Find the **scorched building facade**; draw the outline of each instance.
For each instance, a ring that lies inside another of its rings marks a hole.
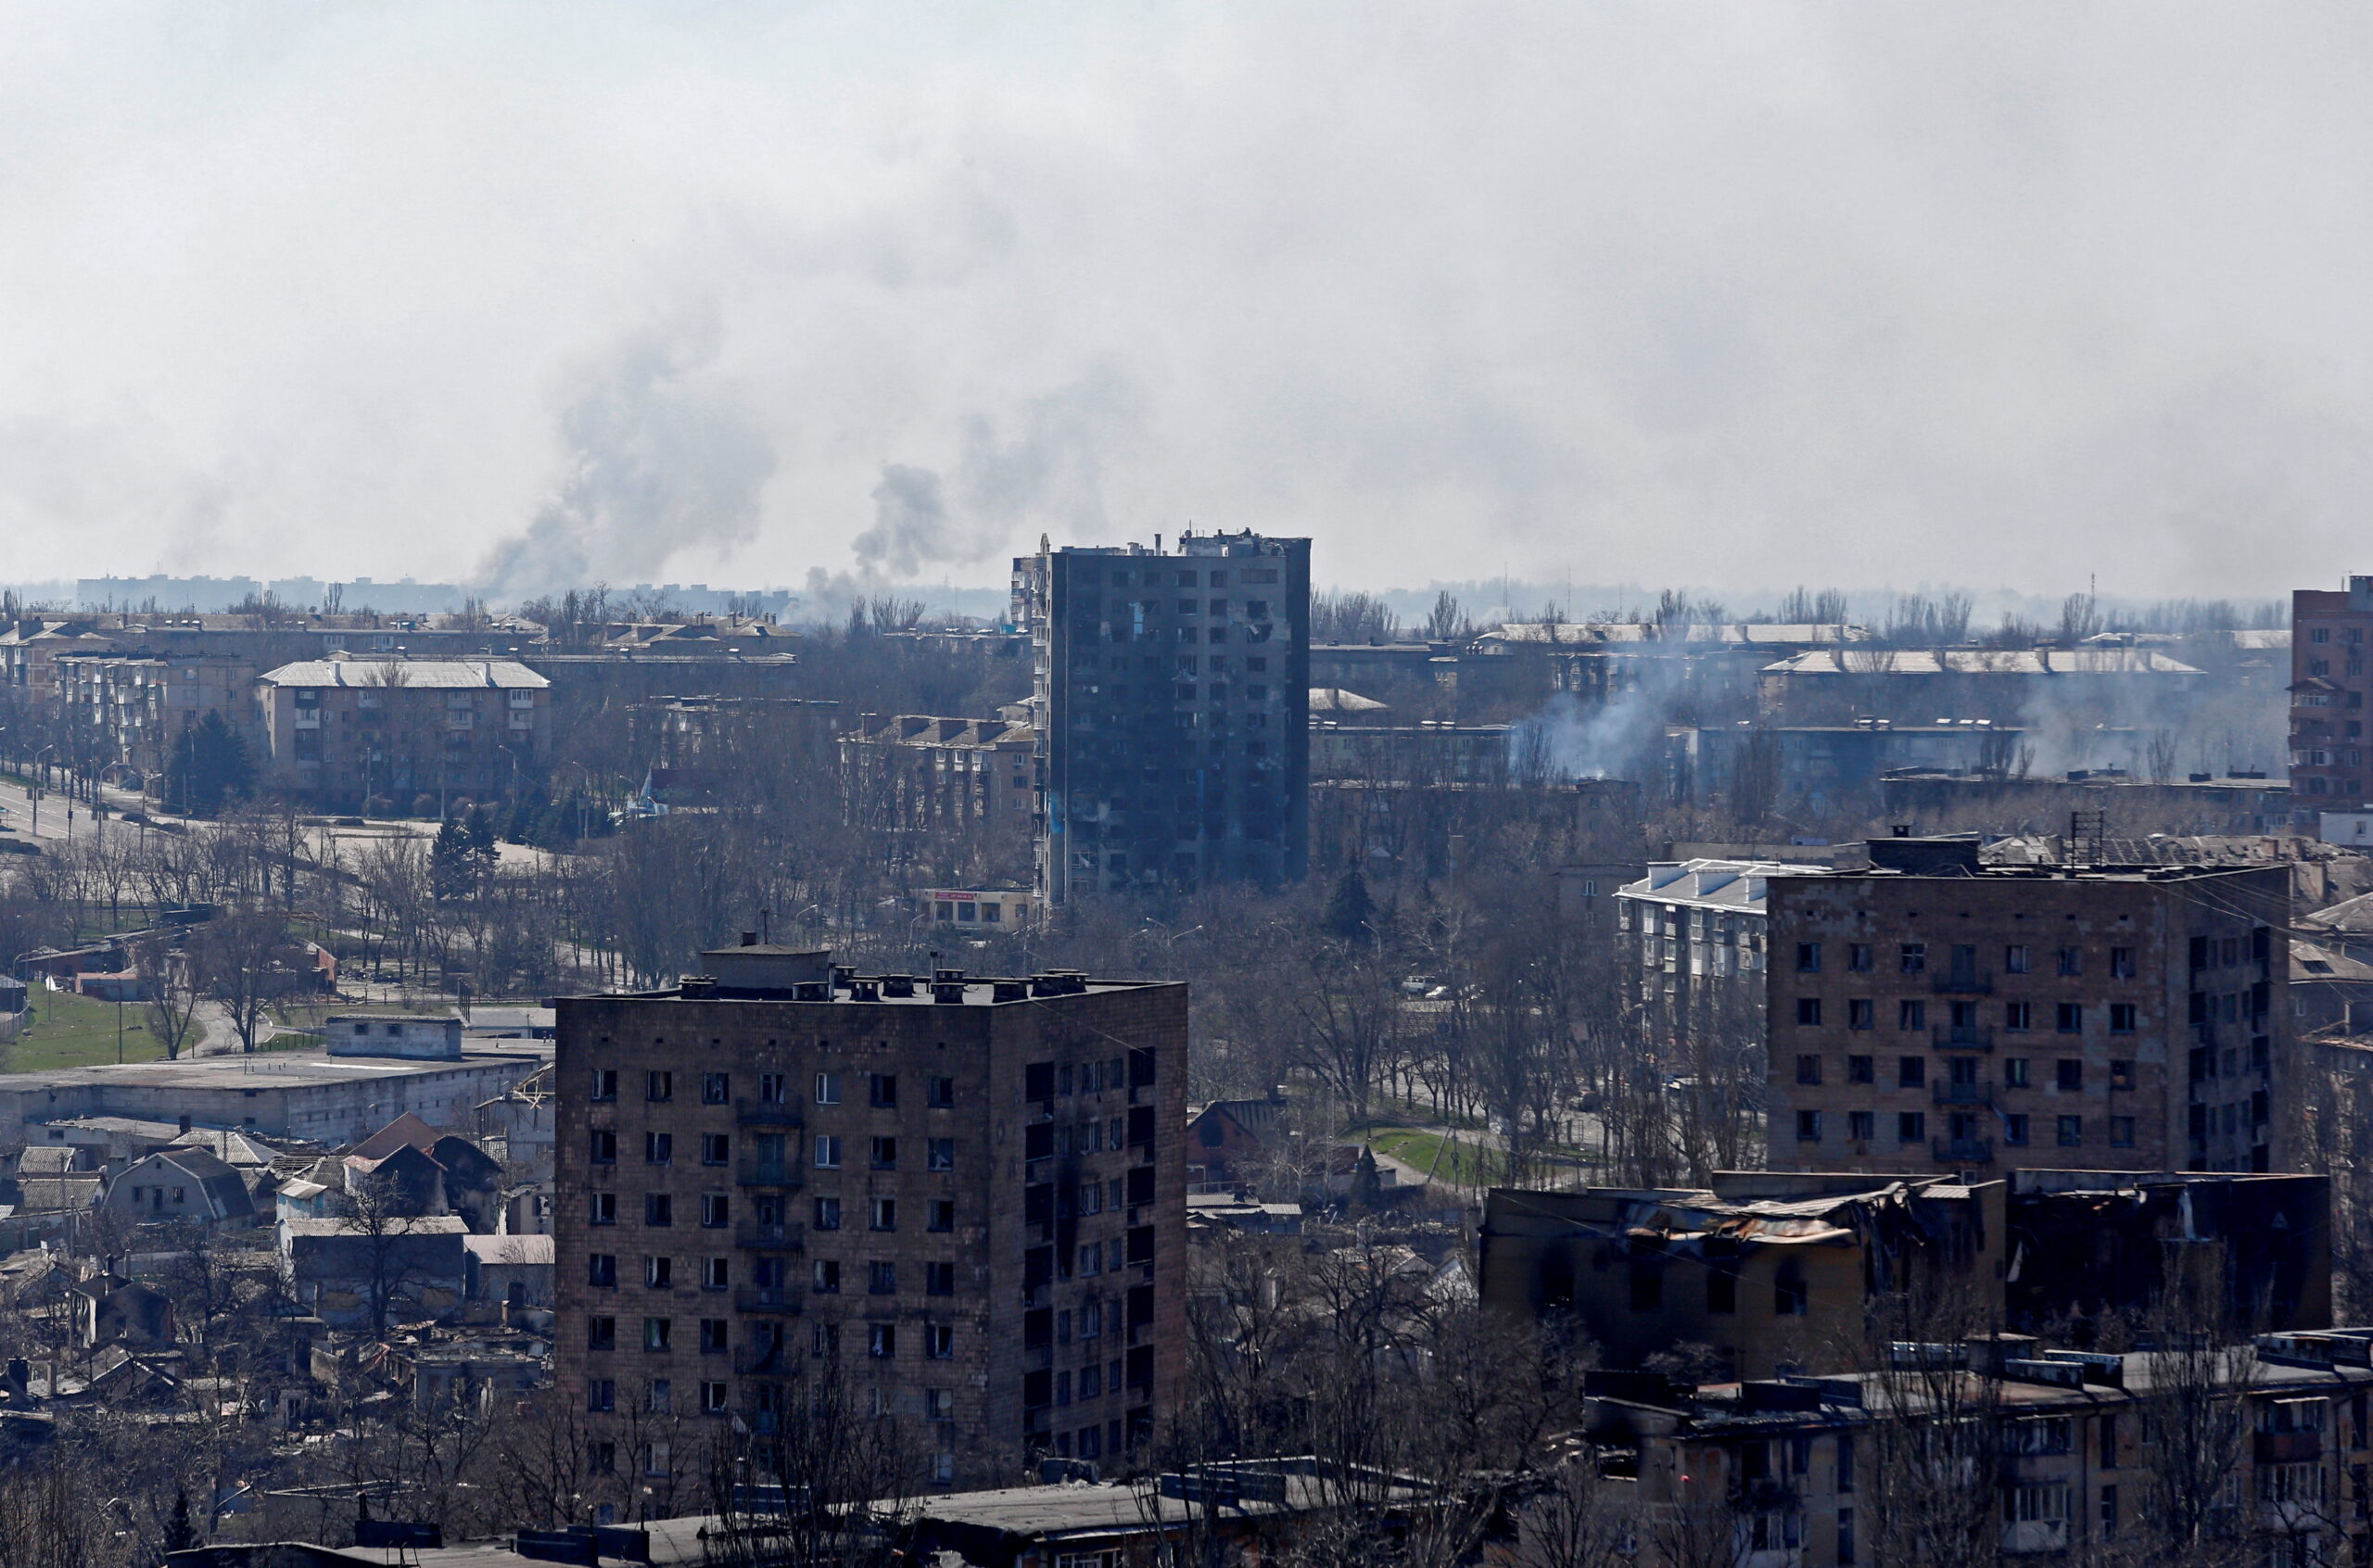
[[[1183,1365],[1185,987],[1092,980],[1071,973],[988,980],[945,969],[929,976],[857,976],[823,955],[754,944],[705,954],[707,973],[666,993],[565,998],[558,1003],[557,1380],[623,1483],[727,1453],[764,1471],[775,1440],[833,1387],[868,1417],[901,1422],[921,1483],[970,1487],[1015,1484],[1042,1455],[1110,1463],[1143,1444],[1173,1405]]]

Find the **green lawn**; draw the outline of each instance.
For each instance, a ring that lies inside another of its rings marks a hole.
[[[1370,1133],[1365,1140],[1372,1148],[1415,1169],[1421,1175],[1430,1170],[1435,1181],[1471,1186],[1503,1179],[1499,1158],[1454,1138],[1447,1141],[1440,1134],[1406,1129],[1385,1129]]]
[[[36,1070],[118,1060],[118,1005],[36,989],[31,995],[33,1022],[14,1040],[0,1046],[9,1070]],[[122,1005],[122,1060],[142,1061],[162,1058],[164,1050],[144,1023],[145,1009],[135,1003]]]

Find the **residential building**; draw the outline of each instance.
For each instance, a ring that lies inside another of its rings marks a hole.
[[[698,1413],[684,1439],[721,1448],[746,1431],[763,1449],[823,1378],[842,1379],[871,1410],[914,1419],[930,1484],[965,1486],[1010,1478],[1043,1455],[1095,1461],[1138,1451],[1174,1403],[1183,1369],[1186,997],[1183,985],[1094,980],[1072,973],[987,980],[945,968],[926,976],[858,976],[818,953],[759,944],[751,934],[742,946],[704,954],[705,973],[660,993],[558,1001],[557,1383],[595,1426],[615,1428],[623,1463],[666,1466],[668,1455],[633,1451],[637,1412]]]
[[[161,1150],[132,1164],[107,1184],[103,1208],[109,1213],[143,1222],[193,1221],[211,1226],[250,1226],[261,1218],[242,1175],[216,1155],[199,1147],[181,1146]]]
[[[2367,789],[2365,759],[2367,693],[2373,687],[2367,662],[2368,632],[2373,632],[2373,575],[2350,575],[2343,590],[2299,589],[2293,595],[2290,734],[2291,798],[2302,812],[2358,810],[2373,801]]]
[[[883,718],[868,714],[839,740],[850,813],[864,826],[942,834],[968,832],[1022,842],[1031,831],[1035,811],[1035,740],[1030,726],[1003,719],[937,718],[912,714]]]
[[[375,795],[495,798],[521,791],[539,778],[550,750],[549,681],[513,660],[414,660],[400,659],[315,659],[282,665],[259,677],[265,734],[264,783],[324,803],[355,804]]]
[[[1051,905],[1095,894],[1239,880],[1270,887],[1300,879],[1308,862],[1309,540],[1258,537],[1250,533],[1181,536],[1176,547],[1048,548],[1015,563],[1016,618],[1034,633],[1035,721],[1043,792],[1038,825],[1038,891]]]
[[[2282,866],[1988,865],[1972,838],[1871,840],[1872,868],[1855,873],[1767,875],[1761,879],[1769,1163],[1773,1170],[1872,1170],[1933,1168],[1980,1171],[2030,1167],[2265,1171],[2281,1169],[2294,1121],[2291,1019],[2275,989],[2289,980],[2290,870]]]
[[[220,716],[234,733],[260,752],[263,730],[255,691],[256,662],[234,655],[84,652],[62,655],[54,664],[57,700],[67,734],[92,740],[88,754],[76,760],[79,771],[127,768],[145,778],[165,769],[180,733],[211,714]]]

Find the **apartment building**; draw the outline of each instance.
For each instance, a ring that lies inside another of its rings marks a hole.
[[[1138,1451],[1176,1399],[1184,1338],[1186,988],[1060,974],[988,980],[946,968],[927,976],[859,976],[823,955],[745,941],[703,956],[706,972],[662,993],[560,999],[557,1015],[557,1380],[628,1483],[724,1453],[765,1470],[770,1445],[827,1385],[846,1388],[866,1411],[907,1423],[924,1485],[1010,1485],[1041,1455],[1099,1463]]]
[[[82,748],[75,765],[87,770],[124,766],[145,776],[162,771],[181,733],[210,714],[219,714],[235,733],[260,751],[262,738],[253,661],[233,655],[205,654],[146,655],[125,653],[84,653],[61,656],[54,662],[55,690],[69,746]]]
[[[1037,891],[1052,905],[1101,893],[1237,879],[1270,886],[1300,879],[1308,863],[1309,540],[1258,537],[1243,534],[1182,535],[1176,547],[1048,548],[1015,562],[1015,617],[1033,631],[1034,705],[1043,783],[1037,841]]]
[[[2368,637],[2373,637],[2373,575],[2351,575],[2344,590],[2294,590],[2290,721],[2291,802],[2294,809],[2308,813],[2357,808],[2368,801],[2365,763],[2367,695],[2373,685],[2367,663]]]
[[[355,804],[374,795],[407,796],[426,792],[487,799],[514,793],[535,781],[550,751],[549,681],[514,660],[334,659],[293,662],[258,677],[265,741],[264,778],[273,787],[327,804]]]
[[[2291,1023],[2277,994],[2289,977],[2287,866],[2010,866],[1981,863],[1975,840],[1872,840],[1868,872],[1768,877],[1763,903],[1769,1162],[1774,1170],[1875,1170],[1935,1168],[1984,1171],[2035,1166],[2148,1170],[2265,1171],[2284,1169],[2291,1118]]]
[[[840,752],[851,810],[869,825],[929,831],[964,830],[1026,837],[1035,816],[1035,739],[1029,725],[1007,720],[901,715],[886,718],[867,714],[840,740]]]

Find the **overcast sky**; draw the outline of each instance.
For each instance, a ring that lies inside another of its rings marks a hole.
[[[2261,594],[2373,568],[2367,522],[2373,11],[2360,5],[1454,4],[652,5],[121,6],[0,7],[0,579],[137,571],[487,578],[514,592],[573,577],[796,586],[812,570],[991,583],[1015,549],[1234,526],[1314,536],[1320,580],[1371,587],[1493,575],[1703,584],[1960,582],[2045,591]]]

